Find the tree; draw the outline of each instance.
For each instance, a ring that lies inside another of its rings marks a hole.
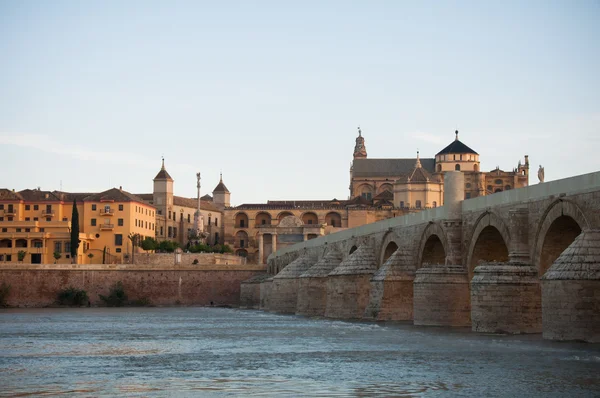
[[[61,253],[59,252],[55,252],[54,251],[53,256],[55,260],[55,265],[57,262],[61,257]]]
[[[132,264],[134,264],[135,256],[134,257],[136,245],[137,246],[139,246],[141,236],[137,233],[132,233],[128,235],[128,237],[132,244]]]
[[[93,260],[94,255],[93,253],[89,253],[88,256],[88,257],[90,260],[90,265],[92,262],[92,258]]]
[[[23,261],[27,253],[27,252],[23,250],[19,250],[17,256],[18,254],[18,261],[21,262]]]
[[[141,245],[142,249],[146,251],[151,250],[156,250],[158,246],[158,242],[154,239],[151,237],[146,237],[141,243]]]
[[[73,205],[71,223],[71,231],[70,238],[71,244],[70,251],[71,257],[71,261],[73,264],[77,264],[77,254],[80,243],[79,236],[79,219],[77,207],[75,198],[73,201]]]

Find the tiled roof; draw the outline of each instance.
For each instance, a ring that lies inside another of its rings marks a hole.
[[[213,191],[213,193],[230,193],[230,192],[225,185],[222,180],[218,184]]]
[[[40,201],[47,202],[49,201],[54,202],[62,200],[52,192],[48,191],[43,191],[35,189],[34,190],[30,189],[19,191],[19,193],[24,201]]]
[[[446,147],[436,154],[436,156],[442,154],[463,154],[467,153],[472,154],[479,154],[459,140],[457,139],[456,139]]]
[[[207,201],[211,202],[213,201],[213,197],[208,194],[207,194],[201,197],[202,202],[203,201]]]
[[[419,183],[428,182],[432,175],[421,167],[415,167],[414,169],[407,179],[407,182],[414,183]]]
[[[415,158],[409,158],[407,159],[355,159],[353,162],[352,174],[354,178],[369,177],[394,177],[397,179],[403,176],[407,176],[413,169],[417,159]],[[435,158],[421,158],[420,160],[423,168],[432,173],[435,169]]]
[[[154,179],[155,180],[157,180],[164,179],[173,181],[172,177],[169,174],[163,166]]]
[[[374,201],[381,200],[393,200],[394,195],[393,194],[393,193],[387,190],[385,190],[380,193],[376,195],[373,199]]]
[[[173,196],[173,203],[175,206],[179,206],[191,208],[195,209],[197,206],[197,199],[193,198],[188,198],[176,196]],[[214,204],[210,202],[201,200],[201,210],[220,212],[220,210],[214,206]]]
[[[116,202],[130,202],[132,201],[142,203],[146,202],[140,197],[125,191],[115,188],[113,188],[106,191],[90,195],[83,200],[87,202],[107,200],[112,200]]]
[[[53,194],[60,199],[65,202],[73,202],[74,199],[78,202],[83,202],[86,197],[93,195],[93,193],[74,193],[59,191],[53,191]]]
[[[146,193],[142,194],[134,194],[139,197],[145,201],[153,201],[153,194],[151,193]]]
[[[23,199],[19,193],[13,191],[8,189],[3,188],[1,189],[0,190],[0,200],[13,201],[19,201]]]

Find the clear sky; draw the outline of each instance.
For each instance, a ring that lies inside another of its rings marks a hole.
[[[414,157],[418,148],[422,157],[431,157],[454,139],[454,129],[460,130],[460,139],[481,155],[482,170],[513,169],[526,153],[531,160],[531,184],[537,183],[537,167],[543,164],[547,181],[600,170],[600,1],[476,1],[472,2],[324,1],[0,1],[0,138],[2,164],[0,186],[18,190],[37,187],[77,192],[96,192],[117,186],[134,193],[149,193],[164,154],[167,169],[175,181],[175,195],[195,197],[195,171],[203,173],[203,195],[216,187],[221,169],[235,204],[281,199],[344,199],[348,197],[349,169],[358,124],[362,129],[369,157],[393,158]]]

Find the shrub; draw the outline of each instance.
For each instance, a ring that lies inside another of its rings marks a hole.
[[[222,246],[222,250],[221,253],[233,253],[233,250],[229,245],[225,244]]]
[[[73,287],[69,287],[58,292],[57,301],[58,305],[76,306],[80,306],[87,305],[88,301],[88,296],[86,291],[81,289],[77,289]]]
[[[211,250],[210,246],[209,246],[205,244],[199,243],[195,245],[194,245],[189,248],[189,251],[193,253],[201,253],[210,252]]]
[[[127,302],[127,296],[125,292],[123,287],[122,282],[119,281],[110,288],[109,295],[107,296],[99,295],[100,299],[109,307],[120,307],[124,306]]]
[[[156,240],[150,237],[146,237],[141,243],[141,246],[143,250],[147,251],[151,250],[155,250],[157,249],[159,244],[158,243]]]
[[[131,306],[144,307],[148,307],[152,306],[152,304],[148,297],[144,297],[139,299],[130,301],[129,304]]]
[[[158,245],[158,250],[162,252],[167,252],[171,253],[174,252],[177,247],[179,247],[178,243],[176,242],[169,241],[165,240],[166,241],[161,241]]]
[[[57,262],[62,256],[60,252],[55,252],[54,251],[53,256],[55,260],[55,265]]]
[[[18,261],[21,262],[23,261],[27,253],[27,252],[23,250],[19,250],[17,255],[18,257]]]
[[[4,307],[7,306],[6,301],[7,298],[10,293],[11,287],[10,285],[5,282],[3,282],[0,286],[0,307]]]

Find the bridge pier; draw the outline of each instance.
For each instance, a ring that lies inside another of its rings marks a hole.
[[[316,259],[312,256],[305,253],[285,267],[278,274],[274,276],[269,301],[269,310],[274,312],[295,314],[298,300],[298,296],[299,276],[315,264]]]
[[[584,230],[566,250],[561,254],[542,278],[543,334],[544,339],[555,340],[579,340],[594,343],[600,343],[600,229]]]
[[[367,319],[382,321],[391,320],[413,320],[413,284],[416,268],[411,251],[405,247],[397,249],[374,275],[369,283],[371,283],[369,304],[365,310],[364,318]]]
[[[462,265],[438,265],[434,264],[425,266],[417,270],[414,282],[414,324],[432,326],[469,326],[471,322],[470,316],[471,312],[470,303],[468,274]]]
[[[369,302],[370,280],[372,276],[377,269],[377,264],[373,249],[366,243],[362,245],[328,275],[327,288],[327,302],[325,316],[329,318],[348,319],[361,319]]]
[[[297,315],[312,316],[325,316],[327,301],[327,282],[329,273],[341,263],[342,259],[342,255],[336,250],[330,250],[324,257],[308,270],[301,275],[299,279],[298,298],[296,313]]]
[[[264,273],[255,276],[247,280],[242,282],[240,288],[240,308],[255,309],[260,309],[260,301],[261,284],[267,279],[271,277],[271,275]]]
[[[531,265],[528,248],[528,208],[516,208],[509,211],[508,231],[510,239],[507,243],[509,262],[490,262],[480,265],[475,268],[471,286],[472,330],[477,332],[518,334],[523,333],[540,333],[542,329],[542,310],[540,285],[537,269]]]
[[[260,283],[260,310],[268,311],[270,306],[270,295],[272,287],[273,280],[273,276],[269,276],[269,277]]]

